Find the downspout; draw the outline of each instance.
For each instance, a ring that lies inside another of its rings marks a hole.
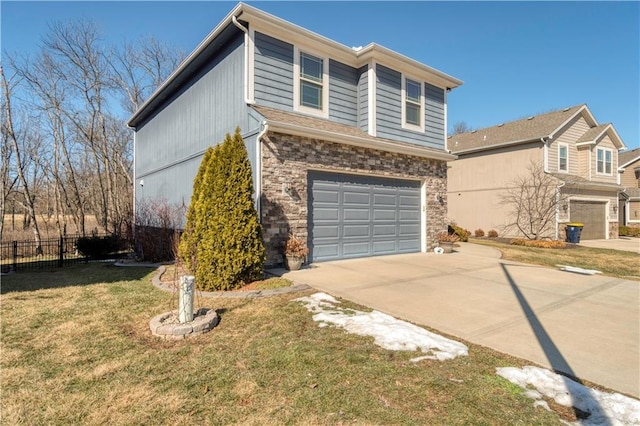
[[[548,160],[548,147],[547,143],[550,138],[545,139],[545,137],[541,137],[540,140],[543,144],[543,169],[544,173],[549,173]]]
[[[252,104],[256,103],[250,98],[249,90],[250,92],[249,76],[250,74],[249,65],[250,51],[249,53],[250,43],[250,39],[249,30],[241,24],[240,24],[235,15],[232,18],[232,23],[239,29],[244,32],[244,63],[244,100],[246,104]]]
[[[268,131],[269,127],[266,121],[262,121],[262,129],[256,137],[256,169],[257,173],[256,180],[256,204],[258,215],[259,221],[262,222],[261,213],[261,196],[262,172],[261,149],[261,141]]]
[[[556,198],[556,210],[555,231],[555,239],[559,241],[559,235],[560,203],[560,195],[561,189],[564,185],[565,187],[566,182],[561,182],[559,186],[557,187]]]

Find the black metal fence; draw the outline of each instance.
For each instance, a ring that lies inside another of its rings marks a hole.
[[[5,273],[11,270],[16,271],[32,269],[63,267],[81,261],[87,261],[92,259],[81,254],[77,249],[77,243],[79,238],[84,237],[81,235],[66,235],[59,238],[41,240],[39,248],[35,240],[27,240],[4,242],[0,243],[0,267],[3,273]],[[127,256],[131,244],[123,240],[122,247],[126,247],[121,252],[108,256],[111,258],[117,258]]]

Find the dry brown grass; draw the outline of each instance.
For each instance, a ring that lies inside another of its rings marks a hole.
[[[0,409],[3,424],[304,424],[558,424],[558,415],[534,408],[519,388],[494,374],[497,366],[523,366],[523,361],[470,344],[470,356],[443,362],[426,360],[417,364],[408,361],[417,353],[388,351],[373,345],[373,339],[349,334],[335,327],[319,328],[305,307],[291,300],[309,292],[259,299],[201,299],[198,305],[216,309],[222,322],[210,333],[182,341],[160,341],[149,332],[148,321],[155,315],[175,308],[174,297],[151,286],[151,271],[140,268],[119,268],[95,265],[80,265],[55,271],[15,274],[3,279],[1,301],[2,357],[0,361],[2,397]]]
[[[2,242],[28,240],[34,239],[32,228],[23,229],[23,224],[24,214],[18,214],[12,215],[10,214],[4,214],[4,227],[2,237]],[[39,230],[43,239],[51,239],[59,237],[59,232],[56,223],[56,216],[49,217],[46,215],[37,215]],[[104,233],[104,229],[99,225],[94,215],[86,216],[85,228],[87,233],[91,233],[94,229],[98,233]],[[67,230],[68,235],[81,233],[76,229],[70,216],[66,216]],[[62,217],[60,217],[60,222],[63,222]]]

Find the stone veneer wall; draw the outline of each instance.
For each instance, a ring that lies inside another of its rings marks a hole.
[[[427,203],[426,220],[426,242],[428,251],[435,247],[435,235],[440,231],[447,229],[447,184],[446,180],[447,166],[445,161],[429,159],[340,144],[321,140],[270,132],[262,140],[262,176],[261,217],[263,228],[263,236],[267,252],[267,265],[275,265],[283,262],[282,250],[288,234],[292,233],[304,239],[308,238],[307,221],[308,216],[307,199],[307,173],[308,169],[360,174],[366,173],[384,177],[394,177],[416,179],[426,182]],[[288,193],[283,193],[283,184],[287,184],[291,187]],[[435,194],[441,194],[442,202],[436,200]]]

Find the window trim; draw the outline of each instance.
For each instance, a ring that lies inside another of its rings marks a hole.
[[[558,168],[558,172],[564,173],[568,173],[569,171],[569,145],[566,143],[558,143],[558,162],[557,166]],[[565,148],[566,152],[566,169],[563,170],[561,167],[561,152],[562,148]]]
[[[424,133],[425,131],[425,84],[421,79],[408,76],[403,73],[401,81],[401,107],[402,111],[401,116],[401,123],[403,129]],[[406,91],[407,81],[420,84],[420,101],[419,105],[416,102],[408,100]],[[415,105],[419,106],[419,123],[418,125],[407,123],[407,102],[410,102]]]
[[[600,147],[596,148],[596,175],[612,176],[613,172],[613,153],[612,149]],[[602,162],[603,166],[603,170],[601,173],[599,170],[599,165],[600,159],[599,161],[598,154],[603,151],[603,158]],[[608,153],[610,157],[609,166],[610,164],[610,170],[607,174],[607,163],[606,159]]]
[[[324,118],[328,118],[329,90],[329,59],[323,55],[319,55],[308,49],[294,46],[294,67],[293,71],[294,77],[293,98],[293,108],[295,112],[299,112]],[[303,105],[301,97],[301,83],[306,80],[301,77],[301,55],[304,54],[322,60],[322,82],[320,83],[311,80],[307,80],[314,84],[321,86],[322,94],[322,108],[319,109]]]

